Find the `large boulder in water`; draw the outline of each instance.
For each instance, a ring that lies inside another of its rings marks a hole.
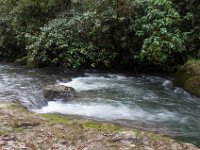
[[[190,61],[188,62],[179,68],[174,77],[174,85],[181,87],[187,91],[188,92],[196,96],[199,96],[200,98],[200,61]]]
[[[59,100],[68,101],[72,99],[77,97],[77,94],[75,90],[74,89],[74,88],[61,85],[49,85],[45,87],[44,86],[43,91],[44,96],[48,101],[52,101]]]

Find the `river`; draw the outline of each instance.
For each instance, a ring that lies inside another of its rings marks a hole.
[[[106,121],[123,125],[135,127],[157,132],[167,135],[174,136],[178,139],[183,141],[192,143],[200,147],[200,99],[189,94],[180,88],[173,86],[170,76],[160,76],[141,74],[136,74],[108,73],[97,71],[64,71],[56,69],[30,69],[23,67],[5,64],[0,64],[0,101],[17,101],[26,107],[31,111],[38,113],[58,113],[79,116],[93,119],[95,120]],[[78,98],[65,103],[61,101],[51,102],[47,102],[43,96],[42,91],[42,87],[50,84],[59,84],[73,87],[78,93]]]

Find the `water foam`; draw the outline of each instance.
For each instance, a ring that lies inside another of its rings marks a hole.
[[[96,90],[109,88],[113,88],[117,86],[123,86],[117,83],[116,84],[116,79],[119,80],[123,80],[128,79],[124,76],[118,75],[107,74],[109,75],[107,77],[103,76],[94,75],[88,74],[84,74],[88,76],[82,77],[80,77],[72,79],[72,81],[66,83],[62,82],[58,83],[60,85],[68,86],[73,87],[76,91],[80,92],[81,91],[85,91]]]
[[[170,112],[166,110],[159,110],[149,113],[151,112],[146,111],[141,108],[135,107],[136,108],[131,108],[127,106],[120,104],[116,104],[114,105],[102,103],[90,102],[89,103],[83,102],[76,102],[72,103],[72,102],[68,103],[54,102],[49,102],[48,106],[41,108],[43,109],[34,110],[32,111],[39,113],[56,113],[72,115],[84,116],[89,117],[101,119],[109,121],[118,120],[125,120],[134,121],[138,120],[143,121],[154,121],[160,122],[170,120],[176,120],[177,118],[177,114]]]
[[[165,80],[162,85],[163,86],[166,88],[173,88],[173,84],[172,81],[168,80]]]
[[[91,82],[95,80],[94,78],[96,77],[80,77],[78,78],[72,79],[72,81],[67,83],[59,83],[59,85],[69,86],[74,88],[75,90],[80,91],[84,91],[95,90],[108,87],[108,85],[104,83],[98,81],[94,82],[97,84],[95,84]]]

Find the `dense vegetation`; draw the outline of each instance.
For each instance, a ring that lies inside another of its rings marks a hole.
[[[139,64],[148,65],[165,65],[174,66],[184,62],[189,58],[198,58],[200,55],[200,2],[196,0],[107,0],[17,0],[0,0],[0,61],[13,61],[21,59],[26,60],[28,65],[44,65],[53,64],[71,68],[86,67],[133,67]]]

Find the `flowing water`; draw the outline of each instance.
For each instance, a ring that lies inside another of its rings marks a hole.
[[[108,73],[92,73],[84,72],[80,73],[67,71],[63,72],[58,70],[48,69],[50,70],[35,70],[9,65],[0,65],[0,101],[18,101],[32,111],[39,113],[57,113],[80,116],[97,120],[107,121],[154,131],[173,136],[183,141],[190,142],[200,147],[200,99],[192,96],[180,88],[174,87],[169,77],[162,77],[139,74],[135,75],[114,74]],[[78,98],[65,103],[61,101],[51,102],[46,101],[42,94],[42,87],[49,84],[59,84],[73,87],[78,93]],[[72,77],[72,81],[68,79]]]

